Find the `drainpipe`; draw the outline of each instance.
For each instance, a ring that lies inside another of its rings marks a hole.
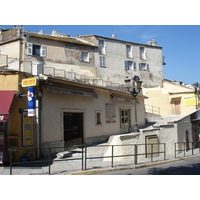
[[[36,140],[37,154],[37,158],[40,158],[41,156],[41,111],[40,106],[41,100],[36,100]]]

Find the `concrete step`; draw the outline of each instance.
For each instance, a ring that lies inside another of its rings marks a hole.
[[[99,145],[87,147],[87,160],[92,161],[94,160],[95,161],[99,160],[97,161],[103,160],[103,158],[94,158],[96,159],[89,158],[92,157],[103,157],[104,155],[105,149],[106,151],[107,146],[104,147],[101,143],[101,145]],[[72,161],[74,160],[70,160],[73,159],[75,160],[73,161],[77,161],[75,159],[80,159],[82,158],[82,149],[80,148],[76,148],[76,149],[65,151],[57,153],[57,157],[56,160],[61,159],[61,160],[65,159],[67,160],[68,158],[71,162]],[[85,155],[85,148],[84,150],[84,157]]]

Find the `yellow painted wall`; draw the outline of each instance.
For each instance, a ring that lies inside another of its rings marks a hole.
[[[180,102],[181,114],[185,114],[193,110],[195,110],[196,106],[195,104],[187,101],[186,97],[193,95],[194,95],[194,90],[171,82],[165,81],[163,81],[163,87],[149,88],[144,88],[143,90],[143,94],[149,98],[145,100],[145,104],[158,107],[160,108],[160,115],[163,116],[176,114],[174,112],[174,101],[179,100],[180,100]]]
[[[0,90],[13,90],[18,91],[19,89],[18,83],[19,77],[19,75],[17,74],[12,75],[0,74]]]
[[[21,74],[15,73],[11,74],[5,73],[1,73],[0,76],[0,90],[12,90],[16,91],[12,102],[11,104],[9,117],[8,124],[8,129],[7,133],[9,139],[8,140],[9,144],[11,142],[10,137],[13,138],[14,135],[15,139],[13,140],[12,138],[12,145],[16,146],[18,149],[18,151],[14,153],[14,161],[20,161],[22,157],[27,157],[27,153],[31,150],[26,150],[31,148],[35,149],[36,145],[36,135],[35,120],[35,116],[34,119],[34,131],[33,133],[34,137],[34,141],[33,146],[23,147],[22,142],[22,122],[23,124],[22,118],[22,114],[18,112],[20,107],[23,110],[27,109],[27,97],[25,96],[21,98],[17,97],[17,93],[27,94],[27,88],[22,88],[19,84],[23,78],[27,78],[24,74],[20,73]]]

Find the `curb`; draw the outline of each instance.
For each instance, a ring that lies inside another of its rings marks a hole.
[[[188,159],[193,157],[197,157],[200,156],[200,154],[196,155],[195,155],[184,157],[178,158],[170,160],[157,161],[149,163],[136,165],[135,166],[131,165],[127,165],[126,167],[107,168],[103,169],[96,170],[98,169],[92,170],[93,169],[86,171],[76,172],[64,174],[65,175],[89,175],[101,173],[116,171],[123,170],[133,169],[137,169],[142,168],[155,166],[163,164],[177,161],[182,160]]]

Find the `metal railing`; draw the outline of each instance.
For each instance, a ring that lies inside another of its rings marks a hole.
[[[90,159],[99,159],[101,158],[106,159],[111,158],[110,162],[112,169],[114,166],[114,158],[124,157],[128,157],[132,156],[134,158],[133,160],[133,164],[136,165],[138,164],[138,157],[141,156],[147,157],[150,156],[151,160],[149,161],[153,162],[154,160],[154,156],[156,156],[160,154],[163,154],[164,160],[166,159],[166,144],[164,143],[158,143],[156,144],[138,144],[116,145],[100,145],[96,146],[78,145],[69,146],[65,147],[57,147],[43,148],[42,151],[46,151],[48,155],[45,159],[36,160],[30,161],[26,160],[22,162],[13,162],[13,156],[14,152],[26,151],[27,152],[35,152],[40,149],[12,149],[14,148],[9,149],[10,156],[10,175],[12,175],[12,170],[13,166],[25,166],[41,164],[42,165],[48,166],[48,173],[50,176],[51,172],[51,165],[55,162],[66,162],[74,160],[78,160],[81,161],[80,167],[82,171],[83,171],[87,170],[87,166],[89,158]],[[69,151],[70,149],[79,148],[81,149],[81,156],[77,157],[73,157],[71,158],[69,157],[55,160],[55,152],[53,155],[54,149],[58,149],[60,148],[62,150],[59,152]],[[105,147],[111,148],[111,154],[107,156],[89,156],[88,151],[89,148],[102,148]],[[129,154],[116,155],[115,152],[116,148],[120,148],[119,147],[123,148],[128,147],[132,148],[132,152]],[[160,148],[157,149],[163,149],[161,150],[154,150],[155,145]],[[151,146],[150,147],[149,151],[147,151],[148,146]]]
[[[198,147],[194,147],[194,143],[193,142],[189,142],[187,147],[186,142],[176,142],[175,145],[175,149],[174,147],[175,151],[175,158],[177,158],[177,152],[178,152],[180,153],[178,154],[183,153],[184,158],[186,156],[186,152],[190,151],[191,149],[191,154],[194,155],[194,149]],[[199,151],[200,154],[200,145],[198,145]]]
[[[87,146],[85,146],[85,159],[84,157],[85,163],[85,170],[87,170],[87,160],[90,159],[108,158],[112,159],[110,160],[112,169],[114,166],[114,158],[124,157],[128,157],[130,156],[134,157],[134,165],[137,165],[138,163],[138,156],[146,156],[146,158],[149,154],[151,158],[151,162],[153,162],[154,153],[155,154],[159,154],[163,153],[164,155],[164,161],[166,158],[166,144],[164,143],[156,143],[152,144],[135,144],[117,145],[108,145],[96,146],[96,148],[106,147],[111,148],[111,155],[107,156],[97,156],[93,157],[93,156],[88,157],[87,154]],[[114,149],[118,147],[133,147],[133,150],[131,154],[119,155],[114,155]],[[161,151],[154,151],[153,148],[154,145],[158,146],[163,145],[163,150]],[[138,150],[139,146],[144,146],[143,151],[143,153],[139,153]],[[151,152],[147,152],[146,148],[149,146],[151,146],[150,151]]]
[[[121,91],[126,91],[126,87],[125,86],[118,83],[114,83],[110,81],[105,81],[102,79],[95,78],[92,76],[87,76],[84,74],[80,74],[73,71],[67,71],[64,69],[58,69],[53,67],[43,66],[43,73],[46,75],[52,76],[65,78],[79,82],[89,84],[96,85],[104,87],[110,88]]]
[[[160,115],[160,107],[153,106],[146,104],[145,105],[146,112],[148,112],[154,114]]]
[[[77,148],[81,148],[82,150],[81,162],[82,164],[82,171],[83,169],[83,161],[84,155],[83,157],[84,146],[78,145],[72,145],[74,146],[60,147],[56,147],[42,148],[42,153],[43,152],[45,151],[47,152],[47,156],[45,158],[31,161],[26,158],[26,160],[21,159],[21,161],[17,162],[13,161],[13,154],[16,152],[27,152],[22,154],[27,154],[28,152],[32,152],[36,153],[36,152],[41,150],[41,149],[37,148],[31,149],[33,148],[28,149],[12,148],[9,149],[9,157],[10,171],[10,175],[12,175],[12,170],[13,166],[20,166],[35,165],[39,164],[48,166],[48,173],[50,176],[51,172],[51,165],[55,162],[65,161],[76,160],[80,160],[80,158],[69,158],[62,160],[53,160],[56,158],[55,153],[51,153],[53,152],[53,149],[60,149],[63,151],[67,151],[70,149]],[[24,157],[26,157],[25,155]]]

